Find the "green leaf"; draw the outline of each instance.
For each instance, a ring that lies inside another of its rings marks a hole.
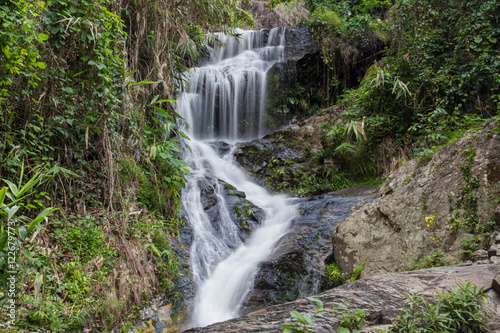
[[[28,235],[41,221],[51,213],[56,210],[58,208],[48,207],[39,214],[35,219],[31,221],[27,230]]]
[[[483,37],[477,36],[475,37],[474,38],[474,42],[478,44],[482,42],[483,39],[481,38]]]
[[[151,104],[162,103],[175,103],[178,101],[174,100],[158,100],[156,101],[151,103]]]
[[[46,67],[45,63],[41,62],[36,62],[35,65],[36,66],[42,69],[45,69]]]
[[[154,97],[150,104],[155,104],[156,100],[157,101],[159,97],[159,95],[158,95],[154,96]]]
[[[0,207],[2,206],[6,195],[7,190],[7,186],[6,188],[5,186],[0,189]]]
[[[8,210],[8,218],[6,219],[11,220],[12,218],[16,213],[20,207],[18,206],[14,206],[9,209]]]
[[[338,327],[337,330],[338,333],[351,333],[349,329],[342,327]]]
[[[181,131],[177,131],[177,132],[179,135],[187,140],[191,140],[190,139],[185,133]]]
[[[282,331],[285,333],[291,333],[295,332],[295,325],[291,324],[287,324],[287,325],[282,326]]]
[[[66,87],[62,88],[63,91],[67,93],[72,94],[74,93],[73,89],[70,87]]]
[[[157,114],[161,116],[166,117],[169,119],[174,120],[174,118],[163,109],[159,107],[153,106],[153,107],[156,111]]]
[[[318,313],[322,311],[324,311],[324,306],[322,301],[318,299],[311,297],[307,298],[307,299],[316,303],[317,307],[315,308],[315,312]]]
[[[44,42],[42,41],[48,40],[49,37],[45,34],[44,33],[40,33],[39,35],[38,33],[37,40],[40,42]]]
[[[4,251],[3,250],[7,242],[8,236],[6,230],[4,230],[4,227],[3,224],[1,229],[0,236],[0,251]]]
[[[16,197],[18,197],[22,195],[36,185],[42,178],[43,177],[39,177],[41,171],[38,171],[24,186],[20,189],[16,195]]]
[[[21,240],[24,241],[27,235],[26,228],[23,226],[22,226],[18,228],[18,232]]]
[[[156,83],[156,82],[148,80],[144,80],[144,81],[137,82],[136,84],[140,85],[147,84],[151,84]]]
[[[4,181],[9,187],[13,195],[16,197],[18,196],[18,193],[19,191],[16,185],[10,181],[4,179]]]
[[[291,311],[290,314],[291,316],[296,318],[300,323],[305,324],[311,324],[315,322],[316,320],[316,318],[311,318],[303,315],[299,312],[295,310],[293,311]]]

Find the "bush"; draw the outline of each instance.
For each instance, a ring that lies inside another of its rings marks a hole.
[[[483,288],[473,287],[469,281],[467,284],[457,283],[458,287],[453,288],[449,291],[437,291],[434,304],[427,302],[422,296],[418,296],[411,294],[408,298],[408,304],[401,312],[393,323],[393,327],[389,332],[480,332],[487,331],[486,320],[486,314],[482,309],[482,304],[487,300],[482,296]]]

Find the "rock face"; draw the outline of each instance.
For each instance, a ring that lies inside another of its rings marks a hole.
[[[461,259],[462,241],[472,238],[470,233],[478,224],[487,227],[487,222],[495,221],[495,212],[500,200],[500,136],[491,134],[489,130],[496,126],[495,122],[489,121],[481,129],[467,133],[455,142],[450,144],[434,154],[425,164],[412,161],[401,167],[388,177],[385,185],[380,189],[378,198],[350,216],[340,224],[334,239],[334,253],[336,262],[343,272],[352,272],[354,267],[367,262],[361,276],[368,276],[409,269],[426,256],[438,253],[446,254],[443,259],[449,263]],[[469,241],[470,246],[466,250],[473,252],[475,243]],[[487,238],[482,245],[487,249]]]
[[[340,110],[335,110],[312,116],[301,121],[294,121],[292,125],[283,128],[258,139],[240,145],[234,155],[237,162],[252,175],[257,182],[273,190],[289,192],[294,192],[306,175],[313,176],[327,172],[322,160],[314,159],[314,154],[323,149],[321,124],[334,122]]]
[[[293,3],[289,4],[285,7],[284,5],[280,5],[270,11],[267,6],[270,0],[251,0],[247,2],[243,2],[243,8],[253,16],[255,25],[253,28],[257,30],[262,29],[268,29],[279,26],[293,26],[299,24],[302,18],[308,17],[308,11],[303,3]]]
[[[289,233],[278,242],[274,251],[270,258],[261,264],[254,282],[254,289],[248,294],[244,303],[244,313],[271,305],[287,302],[307,295],[311,295],[318,292],[325,275],[325,263],[331,262],[332,252],[331,238],[335,231],[337,224],[353,211],[363,205],[373,197],[373,188],[351,188],[349,193],[342,191],[324,195],[316,196],[298,203],[299,216],[293,220]]]
[[[311,301],[303,299],[288,303],[274,306],[230,320],[201,328],[193,328],[185,332],[214,332],[237,333],[244,332],[282,332],[281,328],[284,324],[293,322],[289,312],[295,310],[309,317],[316,317],[317,321],[307,327],[317,333],[336,332],[341,319],[336,313],[332,313],[333,308],[342,305],[346,306],[350,309],[362,309],[369,312],[368,324],[361,332],[374,332],[371,328],[385,324],[390,324],[404,307],[406,302],[406,298],[410,292],[429,298],[439,289],[448,289],[456,286],[456,282],[465,283],[470,282],[474,285],[484,287],[486,302],[484,307],[489,314],[488,325],[494,333],[500,331],[500,295],[492,287],[492,281],[500,272],[500,264],[470,265],[443,267],[400,273],[396,273],[370,277],[329,290],[314,297],[322,301],[326,310],[316,314],[314,310],[316,305]]]

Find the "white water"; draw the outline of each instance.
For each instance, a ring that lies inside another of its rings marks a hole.
[[[244,297],[252,287],[258,264],[269,256],[275,243],[286,233],[290,222],[296,214],[296,209],[285,196],[270,195],[265,189],[252,182],[249,178],[232,160],[232,151],[221,158],[206,141],[216,139],[234,144],[238,140],[261,136],[265,128],[264,124],[266,80],[267,72],[275,62],[282,59],[284,48],[284,28],[277,28],[270,31],[267,41],[263,32],[243,32],[240,41],[221,35],[219,36],[230,48],[211,48],[211,61],[199,68],[194,69],[189,75],[190,84],[184,94],[180,96],[177,111],[186,119],[185,130],[191,138],[189,144],[193,152],[187,151],[185,157],[192,172],[182,196],[182,210],[193,229],[193,241],[191,249],[191,270],[198,288],[190,326],[204,326],[238,316]],[[214,228],[203,207],[200,184],[206,176],[227,182],[246,194],[247,199],[264,210],[266,219],[244,244],[238,235],[238,221],[232,221],[223,196],[224,186],[218,183],[213,189],[219,205],[219,227]]]

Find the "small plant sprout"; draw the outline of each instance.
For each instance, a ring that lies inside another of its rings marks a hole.
[[[290,312],[290,314],[293,318],[291,319],[296,322],[287,324],[281,327],[284,333],[314,333],[314,331],[310,330],[307,326],[314,323],[317,319],[316,317],[310,317],[306,316],[295,310]],[[321,300],[310,297],[307,299],[313,302],[318,306],[313,310],[317,313],[324,311],[323,303]]]

